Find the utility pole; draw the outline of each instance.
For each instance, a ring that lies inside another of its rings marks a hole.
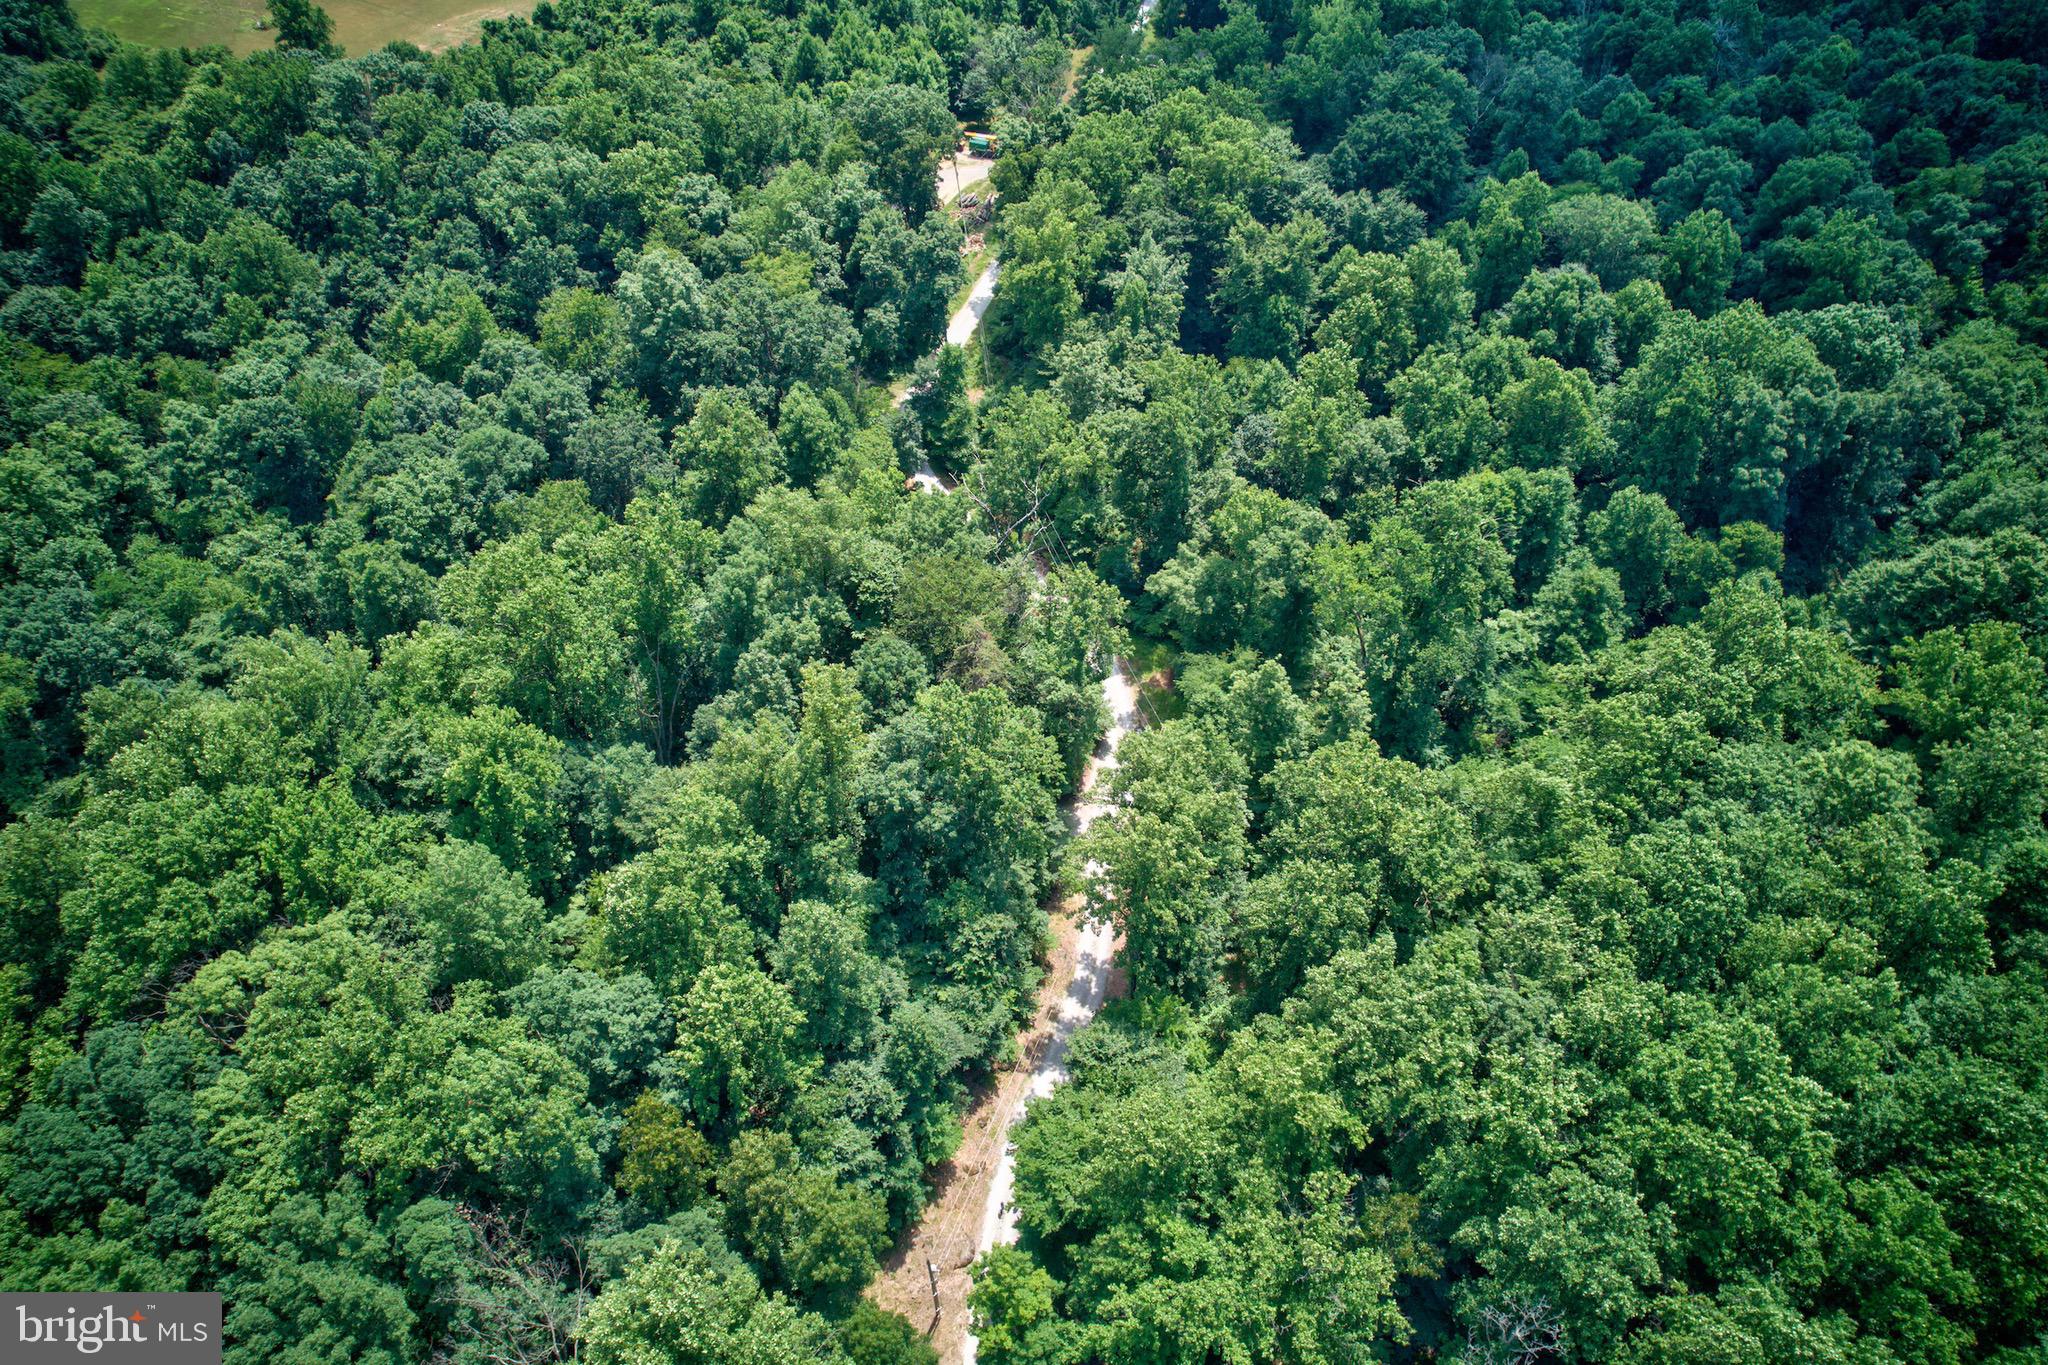
[[[932,1319],[924,1335],[928,1338],[935,1332],[942,1316],[940,1307],[937,1266],[927,1255],[926,1264],[932,1293],[933,1309]]]

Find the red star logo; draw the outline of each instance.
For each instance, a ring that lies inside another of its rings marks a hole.
[[[133,1312],[129,1316],[129,1320],[140,1323],[148,1319],[138,1310]]]

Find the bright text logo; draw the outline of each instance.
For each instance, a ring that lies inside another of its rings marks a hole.
[[[219,1294],[202,1293],[146,1294],[96,1294],[0,1293],[0,1342],[12,1338],[4,1359],[30,1365],[92,1357],[99,1361],[159,1365],[217,1365],[221,1358],[221,1304]]]

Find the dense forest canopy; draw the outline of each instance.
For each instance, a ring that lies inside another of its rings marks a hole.
[[[279,0],[275,52],[148,51],[78,27],[60,3],[0,0],[0,1282],[10,1289],[219,1289],[231,1362],[919,1363],[931,1348],[860,1294],[960,1139],[960,1109],[1032,1007],[1055,888],[1081,885],[1120,928],[1131,994],[1079,1038],[1072,1083],[1033,1108],[1018,1141],[1020,1241],[976,1268],[975,1323],[989,1365],[1408,1361],[2017,1365],[2048,1352],[2048,91],[2048,11],[2030,1],[1165,0],[1154,13],[1092,0],[557,0],[449,52],[338,53],[316,5]],[[935,202],[933,171],[964,125],[994,129],[1000,288],[970,352],[940,345],[965,278],[962,221]],[[1171,709],[1123,745],[1114,816],[1076,844],[1057,817],[1106,721],[1097,682],[1127,652],[1173,672]],[[906,492],[924,462],[961,491]]]

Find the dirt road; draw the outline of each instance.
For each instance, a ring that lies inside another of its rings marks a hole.
[[[998,264],[992,260],[975,282],[967,299],[948,322],[947,344],[964,347],[971,341],[992,300],[998,271]],[[952,491],[953,485],[933,470],[927,461],[911,476],[909,482],[925,493],[943,493]],[[907,387],[893,399],[894,406],[901,407],[909,398],[911,390]]]
[[[947,344],[964,347],[971,341],[992,301],[1000,264],[992,259],[974,283],[966,301],[948,322]]]
[[[973,1100],[959,1153],[936,1172],[934,1194],[921,1220],[887,1264],[868,1294],[880,1305],[902,1313],[927,1333],[945,1365],[973,1365],[976,1347],[967,1325],[968,1267],[984,1249],[1016,1239],[1015,1210],[1009,1205],[1015,1179],[1011,1130],[1032,1100],[1049,1094],[1067,1078],[1066,1059],[1073,1035],[1123,986],[1114,961],[1119,944],[1111,925],[1085,917],[1080,896],[1069,897],[1052,918],[1053,946],[1031,1026],[1018,1038],[1018,1065],[1000,1074]],[[1138,684],[1120,660],[1101,685],[1112,720],[1084,774],[1079,794],[1064,813],[1071,834],[1081,834],[1110,809],[1105,797],[1122,739],[1141,724]]]
[[[937,173],[937,192],[939,202],[943,205],[967,190],[987,180],[994,162],[994,158],[962,153],[946,157],[940,163]]]
[[[1014,1189],[1014,1146],[1006,1134],[1023,1116],[1031,1102],[1049,1095],[1070,1076],[1065,1062],[1073,1035],[1094,1018],[1112,989],[1118,940],[1113,926],[1104,920],[1079,920],[1067,988],[1059,1000],[1042,1048],[1031,1067],[1029,1085],[1005,1119],[1005,1136],[989,1179],[975,1254],[1018,1240],[1017,1214],[1011,1200]],[[1078,837],[1112,809],[1108,797],[1111,773],[1119,766],[1118,753],[1122,740],[1141,723],[1138,683],[1119,659],[1102,683],[1102,697],[1113,718],[1084,774],[1079,796],[1066,815],[1071,835]],[[978,1346],[970,1330],[965,1333],[960,1359],[963,1365],[974,1365]],[[1092,860],[1085,869],[1091,879],[1100,876],[1104,868]]]

